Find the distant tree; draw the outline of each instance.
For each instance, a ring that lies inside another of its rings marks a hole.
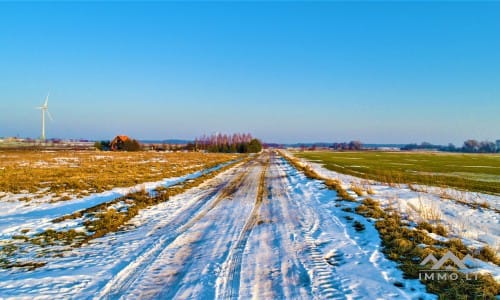
[[[248,143],[239,143],[237,149],[238,149],[238,153],[248,153]]]
[[[478,152],[479,148],[479,143],[478,141],[473,139],[468,139],[470,140],[465,141],[463,147],[463,151],[466,152]]]
[[[479,145],[479,152],[486,153],[495,153],[496,151],[496,147],[495,143],[487,141],[481,141]]]
[[[349,144],[349,149],[352,150],[361,150],[362,146],[362,143],[361,142],[356,140],[357,141],[351,141]]]
[[[355,141],[350,141],[349,143],[345,142],[340,143],[336,142],[332,143],[328,146],[327,144],[319,144],[320,147],[325,147],[327,146],[332,149],[335,150],[343,151],[344,150],[361,150],[362,148],[362,142],[357,140],[353,140]]]
[[[402,147],[401,150],[405,150],[406,151],[418,149],[419,146],[415,143],[411,143],[413,144],[408,144]]]
[[[457,151],[457,149],[453,143],[449,143],[446,150],[447,151],[453,152]]]
[[[261,151],[262,150],[262,146],[261,142],[257,139],[253,139],[249,142],[248,147],[248,152],[253,153],[257,153]]]
[[[107,141],[103,140],[101,141],[97,141],[94,143],[94,147],[99,150],[104,151],[109,151],[110,149],[110,142],[108,139]]]
[[[141,146],[139,142],[137,140],[133,139],[129,139],[123,142],[123,143],[118,150],[129,151],[139,151],[141,150]]]
[[[421,149],[430,149],[435,147],[435,146],[428,142],[422,142],[420,146]]]
[[[446,151],[447,148],[443,146],[437,145],[427,142],[423,142],[419,145],[418,145],[415,143],[406,145],[401,148],[401,150],[409,150],[409,151],[413,150],[422,149],[426,150],[431,149]]]
[[[196,151],[196,142],[194,143],[188,142],[190,143],[187,143],[186,147],[185,147],[187,151]]]

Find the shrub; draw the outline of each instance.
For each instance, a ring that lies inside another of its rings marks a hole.
[[[439,235],[446,237],[448,235],[448,231],[446,227],[442,224],[440,223],[434,226],[434,230],[433,232]]]
[[[499,257],[494,249],[488,246],[486,246],[481,249],[477,258],[487,261],[493,262],[494,264],[499,265],[500,265],[500,257]]]
[[[446,236],[448,235],[448,231],[444,225],[440,223],[436,225],[432,225],[429,223],[424,221],[417,224],[416,228],[419,229],[428,231],[430,233],[434,233],[442,236]]]
[[[357,207],[356,207],[355,211],[359,214],[364,215],[362,216],[378,219],[382,218],[385,216],[385,212],[381,209],[378,202],[370,198],[367,198],[363,200],[362,204]]]
[[[141,150],[141,146],[139,142],[137,140],[133,139],[129,139],[125,141],[124,141],[122,145],[120,150],[129,151],[139,151]]]
[[[452,238],[454,239],[450,239],[447,244],[450,251],[451,251],[456,254],[461,253],[464,257],[468,252],[468,251],[467,247],[463,244],[462,240],[457,238]]]
[[[262,150],[262,146],[261,142],[257,139],[253,139],[249,142],[248,147],[248,152],[251,153],[257,153],[261,151]]]
[[[364,190],[363,192],[363,188],[357,185],[353,184],[352,186],[351,184],[351,190],[354,192],[359,196],[363,196]]]

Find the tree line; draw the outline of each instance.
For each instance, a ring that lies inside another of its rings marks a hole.
[[[446,146],[438,145],[434,145],[428,142],[424,142],[419,145],[415,143],[406,145],[400,149],[402,150],[409,150],[430,149],[439,151],[452,152],[477,153],[500,153],[500,140],[497,140],[496,143],[489,141],[482,141],[480,142],[474,139],[465,140],[462,147],[457,147],[451,143]]]
[[[330,144],[326,143],[316,143],[308,145],[304,144],[300,144],[298,145],[301,150],[311,150],[313,151],[318,149],[325,149],[327,148],[332,150],[341,151],[347,151],[351,150],[352,151],[360,150],[364,147],[363,146],[362,142],[355,140],[357,141],[343,142],[335,142]]]
[[[200,151],[201,150],[209,152],[236,153],[256,153],[262,151],[262,143],[257,139],[248,133],[243,133],[225,134],[217,133],[219,134],[204,135],[195,139],[193,143],[188,144],[188,150]]]
[[[99,150],[106,151],[138,151],[143,150],[143,148],[160,151],[203,151],[212,152],[235,153],[256,153],[261,151],[263,147],[261,142],[248,133],[246,134],[236,133],[231,135],[225,134],[220,134],[204,135],[185,145],[167,145],[169,144],[157,145],[153,144],[149,145],[141,145],[137,140],[128,138],[117,141],[118,136],[114,141],[107,140],[97,141],[94,143],[94,147]]]
[[[333,143],[331,147],[332,149],[339,150],[361,150],[363,146],[362,142],[355,140],[357,141],[350,141],[349,143],[345,142],[341,143]]]

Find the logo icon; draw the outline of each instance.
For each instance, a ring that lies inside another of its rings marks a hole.
[[[432,270],[437,270],[441,269],[448,261],[452,261],[457,268],[452,267],[451,265],[447,265],[444,269],[451,270],[457,269],[459,270],[468,269],[466,265],[464,264],[467,262],[474,261],[474,259],[469,255],[467,255],[461,260],[451,252],[449,251],[439,260],[438,260],[432,255],[434,254],[429,254],[419,265],[424,266],[431,262],[433,263]]]
[[[459,278],[459,274],[456,272],[464,273],[466,277],[466,280],[477,279],[477,275],[471,278],[470,279],[469,274],[472,269],[468,268],[466,264],[471,265],[477,264],[475,260],[471,255],[467,255],[461,260],[451,252],[447,251],[443,257],[438,260],[433,254],[429,254],[420,264],[420,266],[425,266],[432,262],[432,265],[430,269],[420,271],[419,278],[422,280],[456,280]]]

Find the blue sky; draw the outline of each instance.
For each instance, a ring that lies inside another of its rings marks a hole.
[[[467,138],[494,140],[500,138],[500,3],[435,2],[358,2],[350,3],[330,2],[249,2],[135,3],[131,2],[87,3],[2,3],[0,10],[0,136],[39,137],[41,113],[33,108],[42,104],[46,94],[50,91],[49,109],[56,121],[47,124],[47,137],[108,139],[120,133],[143,139],[190,138],[215,132],[250,132],[264,140],[277,142],[344,141],[359,139],[367,143],[450,142],[460,144]]]

